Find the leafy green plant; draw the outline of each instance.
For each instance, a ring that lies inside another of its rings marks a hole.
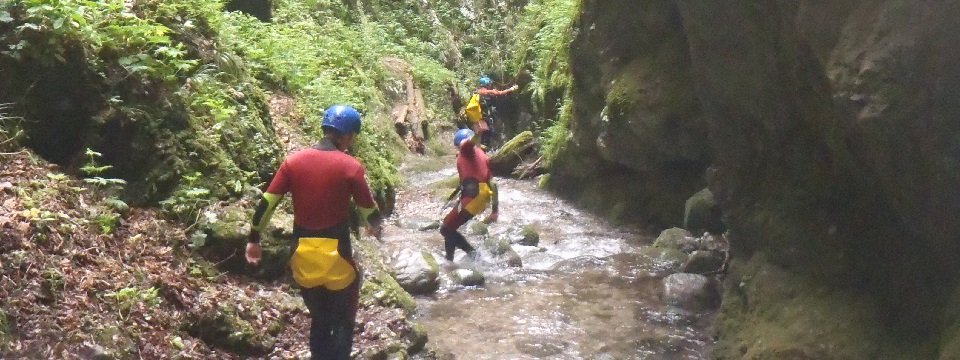
[[[13,149],[17,147],[17,140],[23,136],[24,132],[21,124],[22,118],[9,115],[7,112],[11,108],[12,104],[4,104],[0,103],[0,151],[4,151],[6,149]],[[4,13],[0,13],[1,16]]]
[[[100,230],[102,234],[110,234],[115,230],[119,223],[120,215],[112,212],[108,212],[106,213],[102,213],[97,215],[94,219]]]
[[[159,291],[155,286],[148,289],[143,289],[136,287],[125,287],[115,291],[104,294],[104,297],[113,299],[116,305],[121,318],[126,319],[134,307],[140,304],[147,306],[157,306],[160,302]]]
[[[189,175],[184,175],[185,184],[167,199],[160,202],[161,207],[166,211],[174,215],[182,221],[188,221],[196,218],[202,208],[212,202],[208,197],[210,190],[198,186],[198,181],[204,176],[199,172],[195,172]]]
[[[42,277],[45,283],[49,286],[50,290],[55,291],[59,291],[63,289],[65,283],[64,281],[63,274],[60,269],[54,268],[48,268],[43,271]]]
[[[102,156],[102,154],[88,148],[85,150],[85,154],[88,158],[88,162],[79,170],[87,175],[92,177],[84,179],[84,182],[106,188],[113,186],[121,186],[126,184],[125,180],[113,178],[105,178],[98,176],[94,176],[100,174],[112,168],[112,165],[99,165],[96,160]]]
[[[562,150],[569,134],[569,122],[573,115],[571,90],[572,84],[572,76],[569,61],[569,45],[572,40],[573,30],[572,26],[577,14],[580,2],[565,0],[534,0],[527,4],[516,28],[513,41],[513,66],[518,69],[528,69],[532,80],[524,90],[529,93],[532,105],[541,115],[541,119],[536,125],[539,131],[541,146],[540,150],[547,166],[555,159]]]

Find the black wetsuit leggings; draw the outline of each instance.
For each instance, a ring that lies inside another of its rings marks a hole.
[[[358,303],[361,277],[359,273],[357,277],[347,288],[339,290],[330,290],[323,287],[301,288],[301,294],[310,313],[311,320],[309,344],[312,360],[350,360]],[[349,237],[349,230],[345,223],[333,228],[322,231],[311,231],[300,229],[295,229],[295,238],[308,237],[323,237],[340,239],[338,253],[353,264],[352,253]]]
[[[444,255],[448,261],[452,261],[454,254],[456,248],[460,248],[469,254],[476,250],[469,244],[465,238],[457,229],[471,219],[474,216],[465,210],[458,210],[459,206],[453,209],[445,218],[440,230],[441,235],[444,237],[446,254]]]
[[[359,278],[345,289],[334,291],[321,287],[302,289],[301,293],[311,316],[310,337],[310,349],[313,360],[349,360],[351,353],[359,293]]]

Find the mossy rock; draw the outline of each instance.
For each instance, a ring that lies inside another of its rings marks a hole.
[[[388,307],[400,308],[408,314],[412,314],[416,308],[416,303],[412,296],[400,286],[391,274],[388,266],[383,262],[384,256],[369,240],[353,238],[353,243],[355,251],[355,256],[360,258],[360,263],[364,273],[364,279],[361,289],[361,303],[372,304],[377,304]]]
[[[662,269],[667,272],[674,272],[679,270],[688,260],[688,255],[680,250],[672,248],[645,247],[640,250],[641,254],[651,259],[659,264],[657,267]]]
[[[670,248],[679,250],[688,253],[692,252],[698,248],[698,240],[692,236],[690,232],[681,228],[671,228],[663,231],[661,233],[657,238],[653,245],[654,247],[663,248]]]
[[[216,213],[211,212],[207,212],[204,216],[201,227],[208,235],[208,245],[212,246],[233,248],[245,244],[249,231],[249,226],[252,214],[248,210],[236,205],[231,205]]]
[[[466,224],[464,233],[467,235],[486,235],[489,233],[489,229],[488,225],[475,219],[471,220]]]
[[[267,234],[275,239],[290,240],[294,240],[293,235],[293,214],[278,210],[273,215],[267,229]]]
[[[520,242],[521,245],[530,246],[538,246],[540,239],[539,232],[534,227],[527,225],[521,229],[522,240]]]
[[[501,176],[510,176],[515,168],[523,161],[523,157],[530,153],[536,145],[532,131],[524,131],[506,143],[490,156],[489,161],[491,171],[496,175]]]
[[[691,196],[685,203],[683,227],[694,233],[700,233],[704,231],[714,234],[722,234],[725,230],[725,226],[722,221],[722,213],[719,207],[715,202],[713,194],[709,189],[705,188]]]
[[[495,256],[499,256],[511,250],[511,246],[510,241],[506,238],[489,236],[491,237],[485,237],[481,243],[484,249],[490,253]]]
[[[255,328],[248,322],[238,317],[235,310],[227,306],[221,306],[218,308],[210,309],[200,313],[191,315],[185,328],[190,335],[200,339],[212,346],[237,354],[248,356],[262,356],[268,354],[274,348],[275,338]]]
[[[551,174],[543,174],[537,178],[537,184],[538,188],[543,189],[548,189],[550,186],[550,182]]]
[[[855,291],[826,286],[807,277],[772,265],[761,252],[747,262],[735,261],[726,280],[722,306],[716,322],[720,336],[714,356],[725,359],[897,359],[916,358],[898,352],[899,340],[885,334],[884,315],[875,301]]]
[[[407,352],[411,354],[417,353],[423,350],[426,345],[428,341],[428,334],[424,326],[418,322],[413,324],[411,328],[412,331],[409,333],[408,340],[410,345],[407,348]]]
[[[485,277],[483,273],[477,269],[465,268],[459,268],[451,271],[450,274],[451,278],[457,283],[463,286],[482,286],[485,282]]]
[[[682,271],[686,273],[703,274],[717,271],[722,268],[724,261],[724,255],[715,251],[699,250],[691,253],[689,257],[683,266]]]
[[[416,308],[416,303],[412,296],[407,292],[388,274],[378,274],[364,281],[361,291],[361,298],[383,306],[400,308],[409,314],[414,312]]]

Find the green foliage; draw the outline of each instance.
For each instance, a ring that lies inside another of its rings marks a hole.
[[[100,214],[95,217],[95,221],[98,225],[102,234],[109,234],[113,232],[116,228],[119,223],[120,215],[113,213],[109,212]]]
[[[319,137],[320,133],[315,125],[325,107],[339,103],[350,104],[364,113],[364,131],[353,151],[365,165],[374,191],[382,198],[388,190],[400,183],[395,166],[398,147],[386,146],[399,143],[387,118],[376,114],[385,113],[389,91],[398,92],[403,88],[381,62],[387,57],[401,58],[411,65],[411,73],[424,92],[428,105],[428,117],[448,119],[454,116],[448,106],[442,106],[447,101],[446,88],[455,75],[437,60],[436,30],[421,22],[420,9],[403,4],[390,2],[363,4],[365,12],[352,12],[337,1],[277,1],[274,23],[263,23],[242,14],[227,14],[219,29],[226,44],[245,57],[254,76],[266,86],[279,88],[298,96],[302,113],[309,115],[303,132]]]
[[[199,186],[198,183],[203,176],[199,171],[195,173],[183,176],[185,183],[167,199],[160,202],[161,207],[166,211],[174,215],[181,221],[187,222],[196,219],[202,208],[210,203],[208,197],[210,190]]]
[[[0,151],[5,151],[8,149],[15,149],[18,145],[17,140],[22,137],[23,133],[22,124],[22,118],[11,116],[6,112],[13,104],[0,104]],[[2,16],[3,12],[0,12],[0,16]]]
[[[126,319],[134,308],[141,304],[145,306],[156,306],[160,304],[159,290],[155,287],[151,287],[148,289],[143,289],[136,287],[126,287],[104,294],[104,297],[113,299],[116,305],[121,318]]]
[[[38,59],[43,62],[66,62],[67,52],[79,46],[86,60],[97,68],[101,68],[106,54],[110,54],[131,75],[137,75],[168,82],[176,81],[179,75],[190,71],[197,65],[198,61],[185,58],[186,49],[182,43],[171,40],[170,29],[154,20],[139,16],[121,0],[94,1],[86,0],[24,0],[17,3],[17,18],[10,17],[8,21],[18,23],[14,36],[20,41],[0,53],[15,59]]]
[[[56,268],[48,268],[43,271],[42,276],[44,283],[48,286],[51,291],[59,291],[63,290],[64,285],[64,281],[63,274],[61,270]]]
[[[570,87],[572,78],[569,63],[569,45],[572,40],[572,26],[579,7],[579,1],[563,0],[534,0],[527,5],[520,20],[514,45],[513,58],[515,68],[527,68],[531,70],[532,80],[528,87],[535,105],[545,105],[549,100],[549,94]]]
[[[540,146],[540,151],[544,158],[544,164],[547,168],[554,162],[566,146],[567,140],[570,135],[569,126],[571,120],[573,116],[573,111],[572,109],[573,101],[568,89],[568,91],[564,96],[558,113],[558,117],[556,121],[549,124],[541,133]]]
[[[88,175],[98,175],[112,168],[112,165],[99,165],[97,159],[103,156],[102,154],[87,148],[84,153],[88,158],[87,163],[79,170]],[[84,182],[98,186],[102,188],[109,188],[113,186],[119,187],[126,184],[126,180],[111,178],[105,178],[98,176],[92,176],[92,177],[84,179]]]
[[[525,69],[530,73],[531,81],[526,87],[526,91],[531,95],[532,105],[542,117],[536,125],[540,136],[541,152],[545,160],[545,165],[549,166],[562,150],[569,134],[569,124],[573,114],[571,89],[572,85],[572,77],[569,61],[569,47],[573,34],[573,24],[580,5],[579,1],[565,0],[533,0],[527,4],[514,34],[512,58],[511,63],[518,69]]]

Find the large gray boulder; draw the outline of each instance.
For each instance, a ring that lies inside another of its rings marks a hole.
[[[667,276],[663,282],[663,294],[665,303],[689,312],[698,313],[709,311],[717,308],[720,303],[720,295],[717,284],[712,280],[705,276],[696,274],[682,273],[678,273]]]
[[[435,292],[439,287],[439,268],[437,263],[432,254],[424,251],[417,251],[410,249],[404,249],[393,255],[392,271],[397,282],[403,289],[414,295],[427,294]]]

